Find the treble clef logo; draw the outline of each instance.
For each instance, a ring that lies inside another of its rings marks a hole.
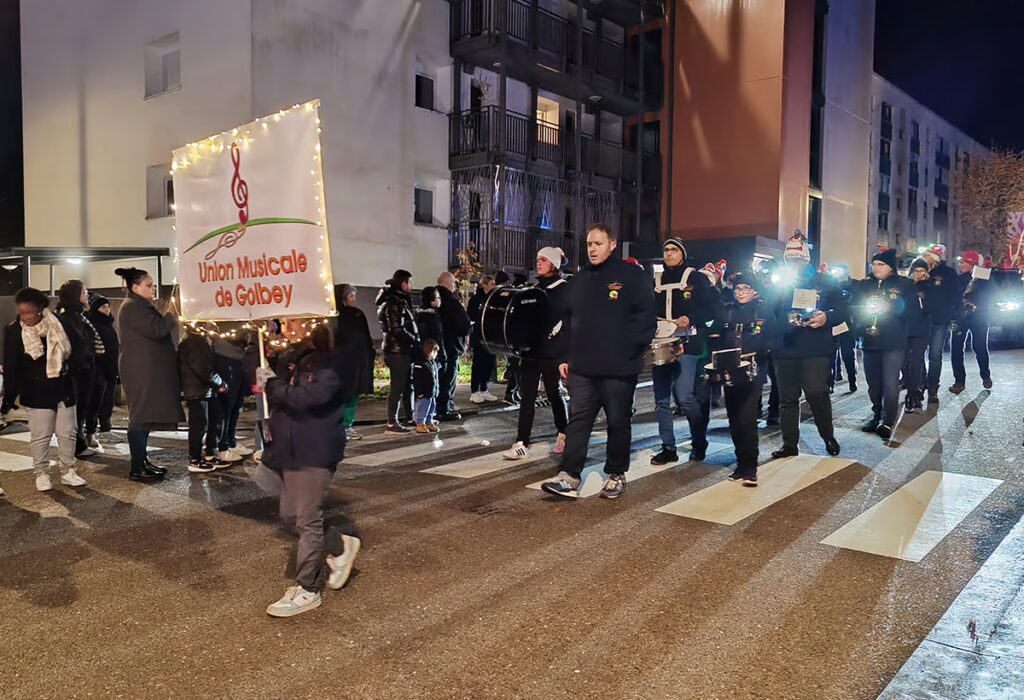
[[[216,246],[204,257],[208,260],[212,258],[223,248],[231,248],[244,236],[249,219],[248,188],[247,181],[240,176],[240,150],[236,142],[232,142],[230,150],[231,160],[234,167],[234,171],[231,183],[231,193],[233,201],[238,209],[239,228],[223,233],[218,240]]]

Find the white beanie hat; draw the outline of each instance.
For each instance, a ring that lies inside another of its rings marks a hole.
[[[562,260],[564,256],[564,252],[560,248],[547,246],[540,249],[537,254],[538,257],[547,259],[557,269],[561,269]]]

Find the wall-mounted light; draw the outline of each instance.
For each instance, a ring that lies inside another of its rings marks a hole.
[[[82,258],[70,257],[65,259],[65,263],[69,265],[78,265],[82,263]]]
[[[10,264],[6,264],[1,266],[0,267],[3,269],[7,271],[13,271],[17,269],[18,269],[18,265]]]

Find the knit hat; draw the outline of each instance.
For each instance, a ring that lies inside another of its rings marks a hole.
[[[733,271],[729,276],[729,281],[734,290],[737,286],[744,285],[748,286],[756,291],[760,291],[760,281],[757,276],[750,271],[746,270]]]
[[[910,273],[912,273],[917,269],[923,269],[927,271],[929,270],[929,263],[924,257],[920,257],[913,260],[910,266]]]
[[[699,272],[705,275],[713,286],[717,286],[721,279],[721,273],[718,267],[717,267],[712,263],[707,263],[704,267],[699,270]]]
[[[336,305],[340,307],[344,305],[344,300],[351,294],[357,290],[353,285],[341,283],[343,284],[336,284],[334,288],[335,290],[335,299]]]
[[[673,246],[677,247],[682,253],[684,258],[688,257],[687,256],[687,252],[685,247],[681,239],[677,237],[673,236],[666,239],[663,244],[663,249]]]
[[[946,246],[942,244],[935,244],[929,248],[928,252],[933,254],[940,259],[945,259],[946,255]]]
[[[510,284],[511,278],[507,272],[502,270],[495,274],[495,281],[496,285],[501,286],[505,286]]]
[[[977,251],[971,250],[966,250],[961,255],[961,259],[962,261],[972,265],[979,265],[981,261],[981,256]]]
[[[94,312],[98,312],[101,307],[110,303],[108,299],[100,295],[97,295],[92,298],[89,309]]]
[[[879,261],[889,266],[893,271],[897,271],[896,250],[887,248],[879,251],[872,256],[872,262]]]
[[[549,246],[547,246],[540,249],[537,254],[537,258],[543,258],[549,261],[556,269],[560,269],[565,253],[561,248]]]
[[[810,262],[810,250],[805,236],[800,231],[796,231],[788,240],[786,246],[783,257],[787,261],[797,261]]]

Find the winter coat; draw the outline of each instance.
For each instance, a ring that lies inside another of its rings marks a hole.
[[[156,430],[175,429],[181,417],[180,388],[177,359],[172,333],[177,326],[177,318],[171,313],[162,315],[150,301],[130,291],[119,310],[117,325],[120,343],[119,372],[128,406],[129,427]]]
[[[378,316],[383,334],[382,351],[386,353],[413,355],[420,351],[421,345],[410,295],[398,288],[386,285],[379,293],[375,302],[378,308]]]
[[[313,350],[301,344],[292,346],[279,356],[276,369],[277,377],[269,380],[265,389],[270,409],[269,426],[270,442],[266,445],[262,459],[264,464],[277,471],[302,467],[318,467],[333,471],[344,456],[346,442],[342,415],[344,406],[352,398],[352,392],[343,385],[340,363],[342,359],[340,353]]]
[[[471,328],[470,341],[472,346],[476,347],[482,345],[482,329],[481,325],[483,308],[488,295],[479,287],[467,303],[467,315],[471,323]]]
[[[960,304],[960,296],[962,292],[956,272],[945,262],[941,262],[929,271],[930,282],[934,288],[933,302],[929,311],[931,323],[938,325],[949,325],[957,315]]]
[[[597,266],[591,265],[575,275],[569,284],[569,312],[571,316],[569,346],[569,359],[570,371],[589,376],[637,376],[643,369],[645,352],[656,332],[656,315],[653,290],[650,281],[640,267],[612,258]]]
[[[770,312],[768,317],[771,321],[772,354],[775,359],[783,359],[813,357],[832,357],[835,351],[832,329],[843,322],[843,299],[839,286],[831,276],[815,273],[813,266],[805,265],[797,274],[798,280],[772,288],[767,304]],[[821,328],[791,325],[789,318],[795,289],[814,289],[817,293],[816,309],[825,313],[828,318]]]
[[[413,365],[413,384],[416,399],[429,398],[437,398],[439,391],[438,370],[438,362],[433,360],[426,359],[421,356]]]
[[[955,308],[955,318],[962,325],[978,321],[988,322],[990,314],[991,293],[995,289],[991,280],[979,279],[972,279],[972,272],[960,273],[958,280],[959,284]]]
[[[210,398],[215,390],[219,389],[224,384],[224,380],[213,370],[213,348],[207,337],[199,334],[188,334],[181,342],[178,347],[178,356],[179,374],[182,398],[188,400]]]
[[[64,310],[57,316],[65,330],[71,345],[70,370],[76,374],[94,372],[96,357],[96,350],[95,345],[96,333],[90,325],[85,321],[82,312],[76,311]]]
[[[439,350],[437,358],[437,363],[444,364],[446,361],[446,355],[443,343],[444,331],[442,320],[437,310],[433,308],[419,308],[416,314],[416,323],[420,334],[421,342],[431,338],[439,344]]]
[[[96,311],[88,313],[88,317],[99,336],[105,348],[104,354],[96,356],[96,369],[109,381],[116,381],[118,374],[119,340],[115,326],[114,317]]]
[[[930,314],[937,296],[937,289],[929,278],[914,284],[916,300],[912,297],[908,304],[907,319],[908,337],[913,338],[929,337],[932,322]]]
[[[686,286],[680,289],[657,291],[655,295],[655,310],[658,318],[667,318],[668,309],[667,304],[669,292],[671,294],[671,321],[686,315],[694,328],[700,329],[708,322],[716,318],[720,295],[705,275],[691,267],[691,272],[686,278]],[[685,264],[674,267],[665,267],[661,277],[661,285],[681,283],[687,268]]]
[[[863,338],[863,350],[873,351],[905,349],[907,345],[909,313],[918,300],[914,283],[907,278],[894,274],[881,281],[871,276],[859,283],[854,303],[854,316],[859,331]],[[882,311],[876,314],[868,308],[870,302],[880,297],[883,304]]]
[[[441,305],[438,311],[442,325],[444,354],[449,357],[457,357],[466,352],[466,340],[471,330],[471,322],[469,316],[456,295],[445,287],[439,286],[436,288],[441,300]]]
[[[547,319],[544,325],[544,337],[525,357],[529,359],[543,359],[567,362],[569,350],[570,297],[569,292],[569,281],[557,273],[553,276],[537,278],[535,286],[544,289],[547,295]]]
[[[3,393],[3,403],[0,411],[6,413],[19,403],[26,408],[31,408],[55,410],[61,401],[70,406],[76,404],[75,385],[69,370],[69,363],[65,361],[64,370],[61,376],[53,378],[46,377],[46,356],[47,338],[42,338],[44,353],[37,359],[32,359],[25,351],[22,335],[22,326],[20,321],[16,320],[4,328]]]
[[[376,354],[367,319],[363,311],[357,307],[341,306],[338,310],[339,314],[335,323],[335,347],[342,356],[346,382],[357,394],[367,394],[373,392],[373,368]]]
[[[741,304],[734,300],[722,305],[708,335],[712,351],[741,347],[741,354],[756,353],[758,362],[764,361],[768,353],[773,321],[768,316],[770,309],[760,298],[755,298],[745,304]]]

